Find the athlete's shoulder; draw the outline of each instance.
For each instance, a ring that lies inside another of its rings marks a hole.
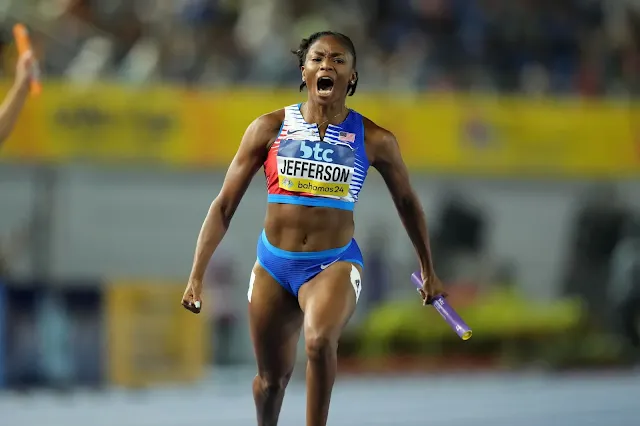
[[[377,124],[370,119],[364,116],[362,116],[364,132],[365,132],[365,142],[369,144],[373,144],[375,145],[379,144],[396,143],[396,139],[394,134],[390,131]]]
[[[243,141],[245,141],[258,149],[259,147],[268,148],[278,137],[284,118],[284,108],[261,115],[253,120],[248,126],[243,137]]]
[[[256,118],[249,126],[255,130],[263,132],[278,132],[285,118],[285,110],[286,109],[282,108],[277,110],[263,114]]]
[[[365,135],[365,144],[367,152],[371,165],[378,169],[389,163],[390,159],[395,158],[399,148],[397,140],[394,134],[390,131],[383,127],[378,125],[370,119],[363,117],[363,124]]]

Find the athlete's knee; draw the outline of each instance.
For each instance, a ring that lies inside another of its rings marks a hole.
[[[258,391],[264,394],[276,394],[285,390],[292,376],[292,371],[283,375],[277,375],[269,373],[261,373],[257,375],[254,381],[254,386],[256,386]]]
[[[310,333],[305,338],[305,346],[306,354],[309,360],[318,360],[325,359],[334,355],[337,351],[337,340],[326,334],[320,333],[316,334],[314,333]]]

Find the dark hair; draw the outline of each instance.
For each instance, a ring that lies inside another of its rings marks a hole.
[[[347,36],[341,33],[332,31],[322,31],[311,34],[308,38],[302,39],[297,50],[292,50],[292,53],[298,57],[299,67],[303,67],[310,47],[318,40],[324,37],[329,36],[337,38],[349,51],[353,57],[354,67],[355,68],[357,60],[355,47],[351,39]],[[356,78],[353,84],[349,83],[347,91],[348,96],[353,96],[356,90],[358,82],[358,75],[356,71]],[[303,81],[299,88],[301,92],[306,85],[306,82]]]

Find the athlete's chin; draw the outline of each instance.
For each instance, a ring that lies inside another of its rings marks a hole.
[[[329,92],[325,91],[321,92],[322,91],[317,91],[311,95],[312,100],[316,103],[320,105],[327,105],[332,104],[338,102],[342,100],[340,96],[338,96],[336,91],[333,90]]]

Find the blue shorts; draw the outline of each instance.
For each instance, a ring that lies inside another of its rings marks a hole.
[[[291,252],[280,249],[274,246],[268,241],[264,229],[257,243],[257,262],[283,287],[296,298],[301,287],[333,263],[340,261],[351,262],[364,268],[363,257],[359,247],[354,239],[344,247],[316,252]],[[359,293],[359,289],[355,292]]]

